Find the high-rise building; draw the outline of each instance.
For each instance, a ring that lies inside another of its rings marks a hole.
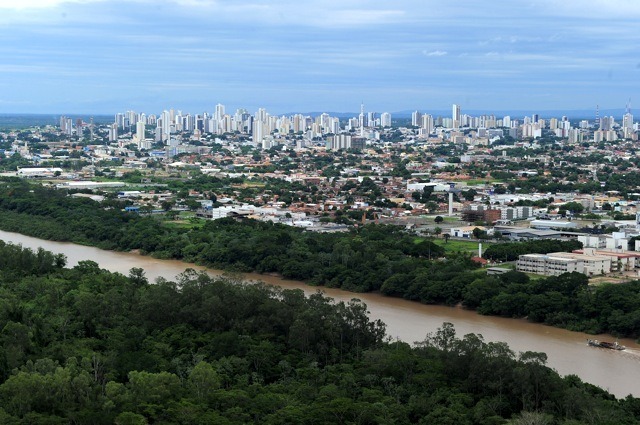
[[[162,136],[163,140],[167,140],[171,133],[171,128],[173,121],[171,117],[172,113],[170,111],[164,110],[162,113],[161,118],[158,122],[158,126],[161,126],[162,130]]]
[[[218,121],[220,121],[225,114],[225,106],[221,104],[217,104],[215,107],[215,109],[214,118]]]
[[[425,130],[426,135],[427,134],[431,134],[433,132],[434,128],[434,123],[433,118],[430,114],[426,114],[422,116],[421,125],[420,127]]]
[[[115,122],[109,126],[108,131],[108,140],[109,142],[113,142],[117,141],[118,135],[118,124]]]
[[[265,122],[268,114],[264,108],[259,108],[255,115],[254,114],[255,119],[260,121]]]
[[[453,128],[458,128],[461,124],[460,119],[461,121],[461,110],[459,105],[453,103],[452,108],[452,114]]]
[[[114,121],[117,126],[121,129],[125,128],[124,127],[125,122],[125,118],[124,114],[120,113],[117,113]]]
[[[422,115],[419,111],[414,111],[412,114],[412,126],[416,127],[420,127],[421,123],[421,119]]]
[[[381,114],[380,119],[380,126],[383,127],[391,127],[391,114],[387,112],[385,112]]]
[[[145,122],[141,120],[136,123],[136,139],[139,143],[140,142],[145,140]]]
[[[376,113],[374,112],[368,112],[367,115],[366,126],[372,127],[376,125]]]
[[[352,137],[350,135],[342,134],[338,134],[333,136],[331,143],[330,149],[335,150],[343,149],[347,149],[351,148]]]
[[[266,125],[260,120],[256,119],[253,121],[252,130],[252,136],[253,142],[256,147],[261,146],[265,135],[264,126]]]
[[[622,126],[624,129],[633,130],[633,115],[629,112],[627,112],[623,117],[623,122]]]

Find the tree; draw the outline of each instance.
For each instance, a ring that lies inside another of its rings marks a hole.
[[[445,219],[441,216],[437,216],[434,218],[434,222],[437,224],[439,224],[443,222],[444,220]]]
[[[148,424],[146,418],[142,415],[131,412],[121,412],[116,418],[114,422],[117,425],[144,425]]]
[[[488,237],[487,232],[484,230],[479,228],[479,227],[475,227],[472,232],[473,236],[477,239],[487,239]]]
[[[444,232],[443,237],[445,241],[445,243],[448,243],[448,239],[449,240],[451,236],[449,233],[445,233]]]
[[[470,189],[466,191],[462,191],[461,193],[465,200],[469,201],[473,201],[476,195],[477,195],[477,191],[473,189]]]

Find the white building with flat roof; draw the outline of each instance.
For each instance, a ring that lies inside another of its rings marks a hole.
[[[572,258],[555,257],[550,254],[526,254],[524,255],[520,255],[516,265],[516,270],[527,273],[531,273],[549,276],[559,275],[565,273],[576,272],[583,273],[584,268],[582,262],[576,259]]]
[[[547,254],[530,254],[520,255],[516,265],[516,270],[523,272],[539,274],[549,276],[559,275],[564,273],[575,272],[582,273],[588,276],[600,275],[612,272],[612,256],[597,255],[593,254],[589,255],[582,253],[555,252]]]
[[[612,269],[612,258],[609,256],[605,256],[593,254],[579,253],[556,252],[552,254],[555,257],[574,259],[582,262],[583,271],[580,271],[588,276],[600,275],[611,273]]]
[[[19,177],[33,178],[38,177],[54,177],[56,173],[61,173],[64,171],[60,168],[52,167],[47,168],[31,167],[26,168],[22,168],[18,169],[16,175]]]

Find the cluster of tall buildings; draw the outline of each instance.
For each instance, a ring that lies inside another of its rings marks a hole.
[[[182,111],[166,110],[157,116],[141,114],[131,111],[116,114],[114,122],[109,129],[109,140],[113,141],[117,140],[119,131],[130,130],[134,135],[134,140],[141,148],[153,141],[169,143],[173,133],[190,132],[197,134],[210,133],[214,134],[235,133],[249,134],[256,145],[266,149],[274,145],[282,135],[297,134],[308,140],[329,135],[337,135],[343,133],[356,132],[362,137],[366,137],[370,128],[391,126],[391,114],[387,112],[378,115],[374,112],[365,113],[363,106],[360,116],[350,119],[343,128],[339,118],[323,113],[314,118],[300,114],[276,116],[270,114],[262,107],[253,115],[244,109],[238,109],[232,114],[227,113],[224,105],[218,103],[213,114],[206,112],[200,115],[183,114]],[[350,145],[350,138],[336,138],[336,143]],[[152,137],[146,138],[151,133]]]
[[[366,110],[362,104],[358,115],[346,120],[324,113],[314,117],[302,114],[284,115],[273,115],[263,108],[259,108],[253,115],[245,109],[237,109],[232,113],[227,111],[225,105],[217,104],[213,112],[194,115],[173,109],[161,111],[160,115],[139,113],[132,111],[116,114],[113,124],[108,127],[109,141],[118,141],[119,134],[130,133],[139,148],[149,149],[154,142],[163,142],[168,146],[176,134],[185,132],[192,133],[196,138],[204,133],[214,134],[237,133],[251,136],[254,145],[266,149],[278,144],[283,137],[293,134],[302,146],[310,140],[324,139],[337,148],[349,148],[360,145],[361,139],[368,140],[379,138],[381,128],[391,127],[392,118],[389,112],[378,113]],[[541,137],[544,131],[550,130],[556,137],[564,138],[572,142],[581,142],[588,137],[595,142],[616,140],[621,138],[637,140],[638,134],[638,124],[634,122],[629,106],[620,123],[611,116],[596,117],[595,123],[584,120],[576,124],[571,122],[567,117],[543,119],[537,114],[516,119],[509,116],[499,118],[492,114],[474,116],[463,113],[459,104],[453,104],[450,116],[436,116],[415,110],[411,115],[411,124],[417,131],[418,137],[428,137],[445,132],[454,136],[463,135],[463,129],[474,129],[479,136],[491,138],[509,136],[515,139]],[[82,129],[88,127],[93,135],[93,125],[84,123],[80,120],[74,124],[72,119],[64,116],[60,118],[60,130],[69,135],[81,133]]]

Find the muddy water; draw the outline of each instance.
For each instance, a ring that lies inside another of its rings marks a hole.
[[[453,323],[459,336],[469,333],[481,334],[486,341],[506,341],[514,352],[531,351],[540,351],[548,354],[548,365],[563,375],[575,374],[585,381],[603,387],[620,398],[630,394],[640,398],[640,346],[631,340],[619,340],[629,348],[621,352],[586,346],[586,339],[595,337],[583,333],[573,332],[518,320],[483,316],[463,309],[438,306],[428,306],[400,299],[385,297],[378,294],[357,294],[335,289],[321,288],[327,295],[338,300],[347,301],[356,297],[367,303],[372,318],[386,322],[388,335],[410,343],[423,340],[428,333],[433,332],[445,322]],[[131,253],[120,253],[68,243],[52,242],[8,232],[0,231],[0,239],[34,249],[41,247],[55,253],[62,253],[67,256],[69,267],[83,260],[97,261],[101,268],[126,274],[135,266],[144,269],[150,281],[163,276],[171,281],[187,267],[203,270],[205,268],[173,260],[159,260]],[[248,273],[241,275],[248,280],[259,280],[285,288],[298,288],[309,294],[319,290],[302,282],[285,280],[275,277]],[[598,336],[602,340],[614,340],[609,336]],[[211,274],[222,274],[222,272],[208,269]]]

